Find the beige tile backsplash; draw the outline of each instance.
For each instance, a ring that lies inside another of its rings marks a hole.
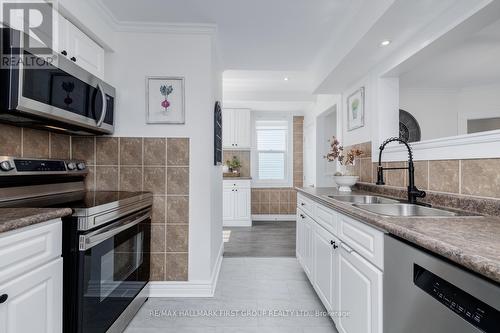
[[[460,195],[500,199],[500,159],[472,159],[468,160],[453,160],[419,161],[415,161],[415,179],[416,185],[419,189],[442,193],[462,194]],[[360,176],[360,181],[368,183],[375,183],[377,178],[377,163],[371,162],[371,153],[356,160],[360,167],[356,174]],[[387,171],[384,173],[386,184],[390,186],[403,187],[407,187],[407,170],[400,171]],[[391,162],[382,164],[387,167],[397,167],[403,165],[407,166],[407,162]],[[360,145],[365,147],[372,144],[368,142]],[[352,147],[346,147],[347,150]],[[367,175],[371,174],[371,178]]]
[[[154,193],[153,206],[151,252],[151,281],[184,281],[188,279],[189,201],[189,139],[183,138],[71,137],[67,135],[0,124],[0,155],[46,158],[67,158],[82,159],[87,161],[89,173],[86,179],[86,189],[93,190],[150,191]]]

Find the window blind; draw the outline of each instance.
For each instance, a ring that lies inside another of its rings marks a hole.
[[[286,176],[286,165],[287,143],[288,121],[267,121],[256,121],[257,154],[258,162],[258,178],[261,180],[285,180]]]

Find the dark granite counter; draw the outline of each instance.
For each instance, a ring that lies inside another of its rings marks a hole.
[[[45,222],[50,220],[67,216],[72,214],[72,210],[68,208],[0,208],[0,234],[9,231],[17,229],[39,223]]]
[[[465,216],[443,217],[387,217],[374,214],[353,206],[351,204],[324,197],[325,195],[340,194],[350,194],[343,192],[339,192],[334,188],[296,188],[299,192],[316,201],[341,213],[406,240],[444,257],[456,263],[480,274],[490,279],[500,283],[500,217],[492,216]],[[354,190],[351,194],[363,194],[378,195],[371,192]]]

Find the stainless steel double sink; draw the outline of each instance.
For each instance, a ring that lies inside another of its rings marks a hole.
[[[398,217],[448,217],[457,216],[457,213],[445,210],[428,207],[412,204],[404,203],[400,201],[379,196],[365,195],[327,195],[326,198],[349,203],[358,208],[381,216]]]

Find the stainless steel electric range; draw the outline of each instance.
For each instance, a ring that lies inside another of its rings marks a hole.
[[[70,160],[53,160],[31,159],[0,156],[0,207],[68,207],[73,209],[73,215],[63,219],[63,256],[64,274],[63,285],[64,333],[75,333],[122,332],[138,310],[147,299],[144,289],[149,280],[150,262],[150,226],[152,206],[152,194],[144,192],[121,192],[85,191],[84,181],[88,171],[84,161]]]

